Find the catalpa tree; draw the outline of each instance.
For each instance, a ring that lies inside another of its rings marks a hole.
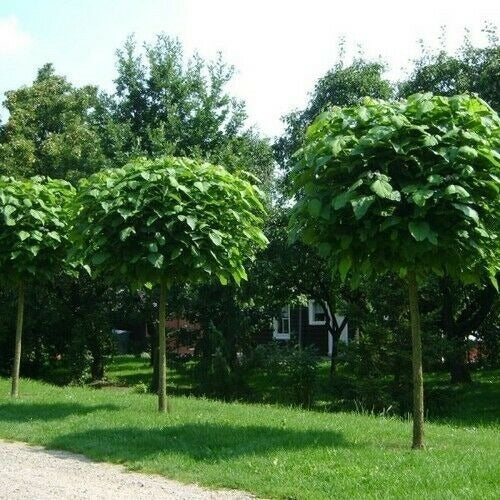
[[[152,161],[142,160],[131,162],[122,168],[105,170],[82,181],[77,199],[78,213],[75,220],[74,234],[79,255],[89,270],[93,267],[96,272],[115,281],[128,283],[135,287],[153,284],[160,285],[159,319],[159,411],[167,411],[166,393],[165,324],[166,292],[173,282],[193,282],[218,278],[223,285],[232,279],[237,283],[246,278],[245,261],[252,258],[256,249],[265,246],[267,241],[261,229],[265,212],[260,198],[259,189],[251,183],[249,174],[232,175],[222,167],[185,158],[166,157]]]
[[[497,287],[496,277],[499,269],[499,246],[500,118],[484,101],[474,96],[462,95],[448,98],[429,94],[416,94],[405,100],[390,102],[367,98],[359,105],[345,108],[334,107],[318,116],[307,132],[303,148],[298,151],[294,177],[297,202],[290,222],[293,239],[298,237],[317,248],[343,280],[350,274],[354,285],[363,277],[375,273],[395,272],[408,283],[412,337],[414,397],[413,448],[423,448],[423,384],[420,321],[418,306],[418,283],[431,273],[450,276],[467,283],[489,279]]]
[[[70,216],[69,203],[74,195],[74,188],[67,182],[43,177],[35,177],[25,180],[2,176],[0,180],[0,212],[3,216],[0,220],[0,274],[4,280],[16,288],[18,295],[17,318],[11,393],[12,398],[18,396],[25,295],[26,288],[30,283],[43,281],[51,278],[64,267],[69,246],[69,232]]]

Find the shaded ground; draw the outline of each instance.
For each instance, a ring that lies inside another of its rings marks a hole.
[[[0,441],[0,499],[16,500],[21,499],[96,499],[147,499],[158,498],[181,499],[247,499],[254,498],[247,494],[228,490],[210,491],[194,485],[188,485],[156,476],[128,472],[121,466],[93,462],[83,456],[61,451],[52,451],[36,446],[31,446],[21,443],[9,443]]]

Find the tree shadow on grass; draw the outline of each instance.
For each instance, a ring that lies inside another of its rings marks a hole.
[[[185,455],[197,461],[218,462],[246,456],[259,455],[266,455],[274,451],[285,449],[329,448],[351,447],[356,446],[346,441],[340,433],[332,431],[295,430],[266,426],[240,426],[210,423],[196,424],[192,423],[148,430],[141,428],[131,427],[112,429],[96,429],[59,436],[48,444],[49,447],[76,451],[98,459],[121,462],[142,460],[150,456],[156,456],[160,454],[172,454]]]
[[[446,382],[440,381],[429,385],[428,394],[436,400],[430,408],[428,420],[432,422],[450,424],[456,426],[494,426],[500,424],[500,372],[494,371],[484,374],[478,374],[473,382],[469,384],[452,385]]]
[[[14,422],[58,420],[71,416],[83,416],[94,412],[103,410],[105,411],[116,410],[121,407],[112,404],[92,405],[85,405],[77,403],[26,403],[19,400],[0,404],[0,421],[9,422]]]

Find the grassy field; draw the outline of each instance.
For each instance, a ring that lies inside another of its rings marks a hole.
[[[477,425],[431,423],[427,425],[427,450],[418,452],[410,450],[410,423],[401,420],[348,413],[322,413],[288,408],[212,401],[186,397],[172,397],[173,412],[169,415],[156,414],[156,398],[148,394],[134,394],[131,389],[97,389],[78,387],[63,388],[22,379],[20,400],[12,402],[8,396],[9,381],[0,378],[0,438],[18,440],[81,453],[96,460],[121,463],[131,469],[160,474],[187,482],[195,482],[210,487],[225,487],[243,489],[265,497],[294,498],[500,498],[500,432],[498,426],[477,420]]]

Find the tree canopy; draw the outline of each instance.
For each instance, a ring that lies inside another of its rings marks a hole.
[[[24,180],[1,176],[0,181],[0,211],[2,215],[0,222],[0,272],[2,279],[16,282],[36,278],[37,280],[50,278],[63,267],[69,247],[69,233],[70,215],[69,204],[74,195],[74,190],[68,182],[42,177],[35,177]]]
[[[52,64],[46,64],[39,71],[33,84],[6,93],[4,104],[10,114],[6,124],[0,127],[0,174],[23,176],[43,175],[63,179],[74,180],[100,169],[106,160],[101,147],[99,132],[93,121],[95,110],[99,102],[97,88],[90,86],[75,88],[64,77],[56,75]]]
[[[319,114],[331,105],[344,106],[350,106],[355,104],[362,98],[367,96],[385,99],[389,98],[394,93],[391,84],[383,75],[385,68],[384,63],[366,60],[360,57],[355,60],[349,65],[345,65],[342,60],[318,80],[307,105],[303,110],[296,110],[286,115],[283,119],[285,126],[285,132],[274,144],[275,155],[279,165],[287,171],[291,169],[293,162],[293,154],[301,146],[306,129]]]
[[[79,210],[75,225],[75,234],[82,258],[100,274],[137,285],[161,280],[190,282],[217,277],[223,285],[233,278],[236,282],[246,278],[244,261],[252,257],[255,249],[266,244],[266,239],[260,228],[263,220],[264,210],[257,187],[247,180],[229,173],[222,167],[184,158],[168,157],[156,160],[137,160],[121,168],[102,171],[83,181],[77,200]]]
[[[445,273],[467,282],[479,281],[480,277],[489,276],[494,282],[498,267],[498,236],[500,145],[500,121],[498,115],[480,98],[464,95],[449,98],[428,94],[415,94],[407,100],[388,102],[367,98],[358,106],[343,108],[335,107],[319,116],[308,130],[304,146],[298,153],[299,162],[294,174],[298,199],[291,225],[294,235],[300,234],[305,242],[315,245],[323,256],[328,257],[344,279],[350,270],[356,278],[372,272],[393,271],[403,276],[410,268],[420,274],[430,271],[441,275]]]
[[[271,149],[267,141],[245,126],[247,116],[244,102],[232,97],[227,88],[234,74],[234,68],[224,62],[220,55],[213,61],[206,61],[196,53],[189,58],[184,55],[182,44],[176,39],[161,33],[152,44],[145,44],[142,52],[132,36],[118,52],[116,91],[111,100],[103,129],[108,137],[107,143],[112,146],[111,156],[122,159],[140,156],[155,157],[169,155],[194,157],[224,165],[230,171],[243,168],[257,176],[267,187],[272,175],[273,165]]]

